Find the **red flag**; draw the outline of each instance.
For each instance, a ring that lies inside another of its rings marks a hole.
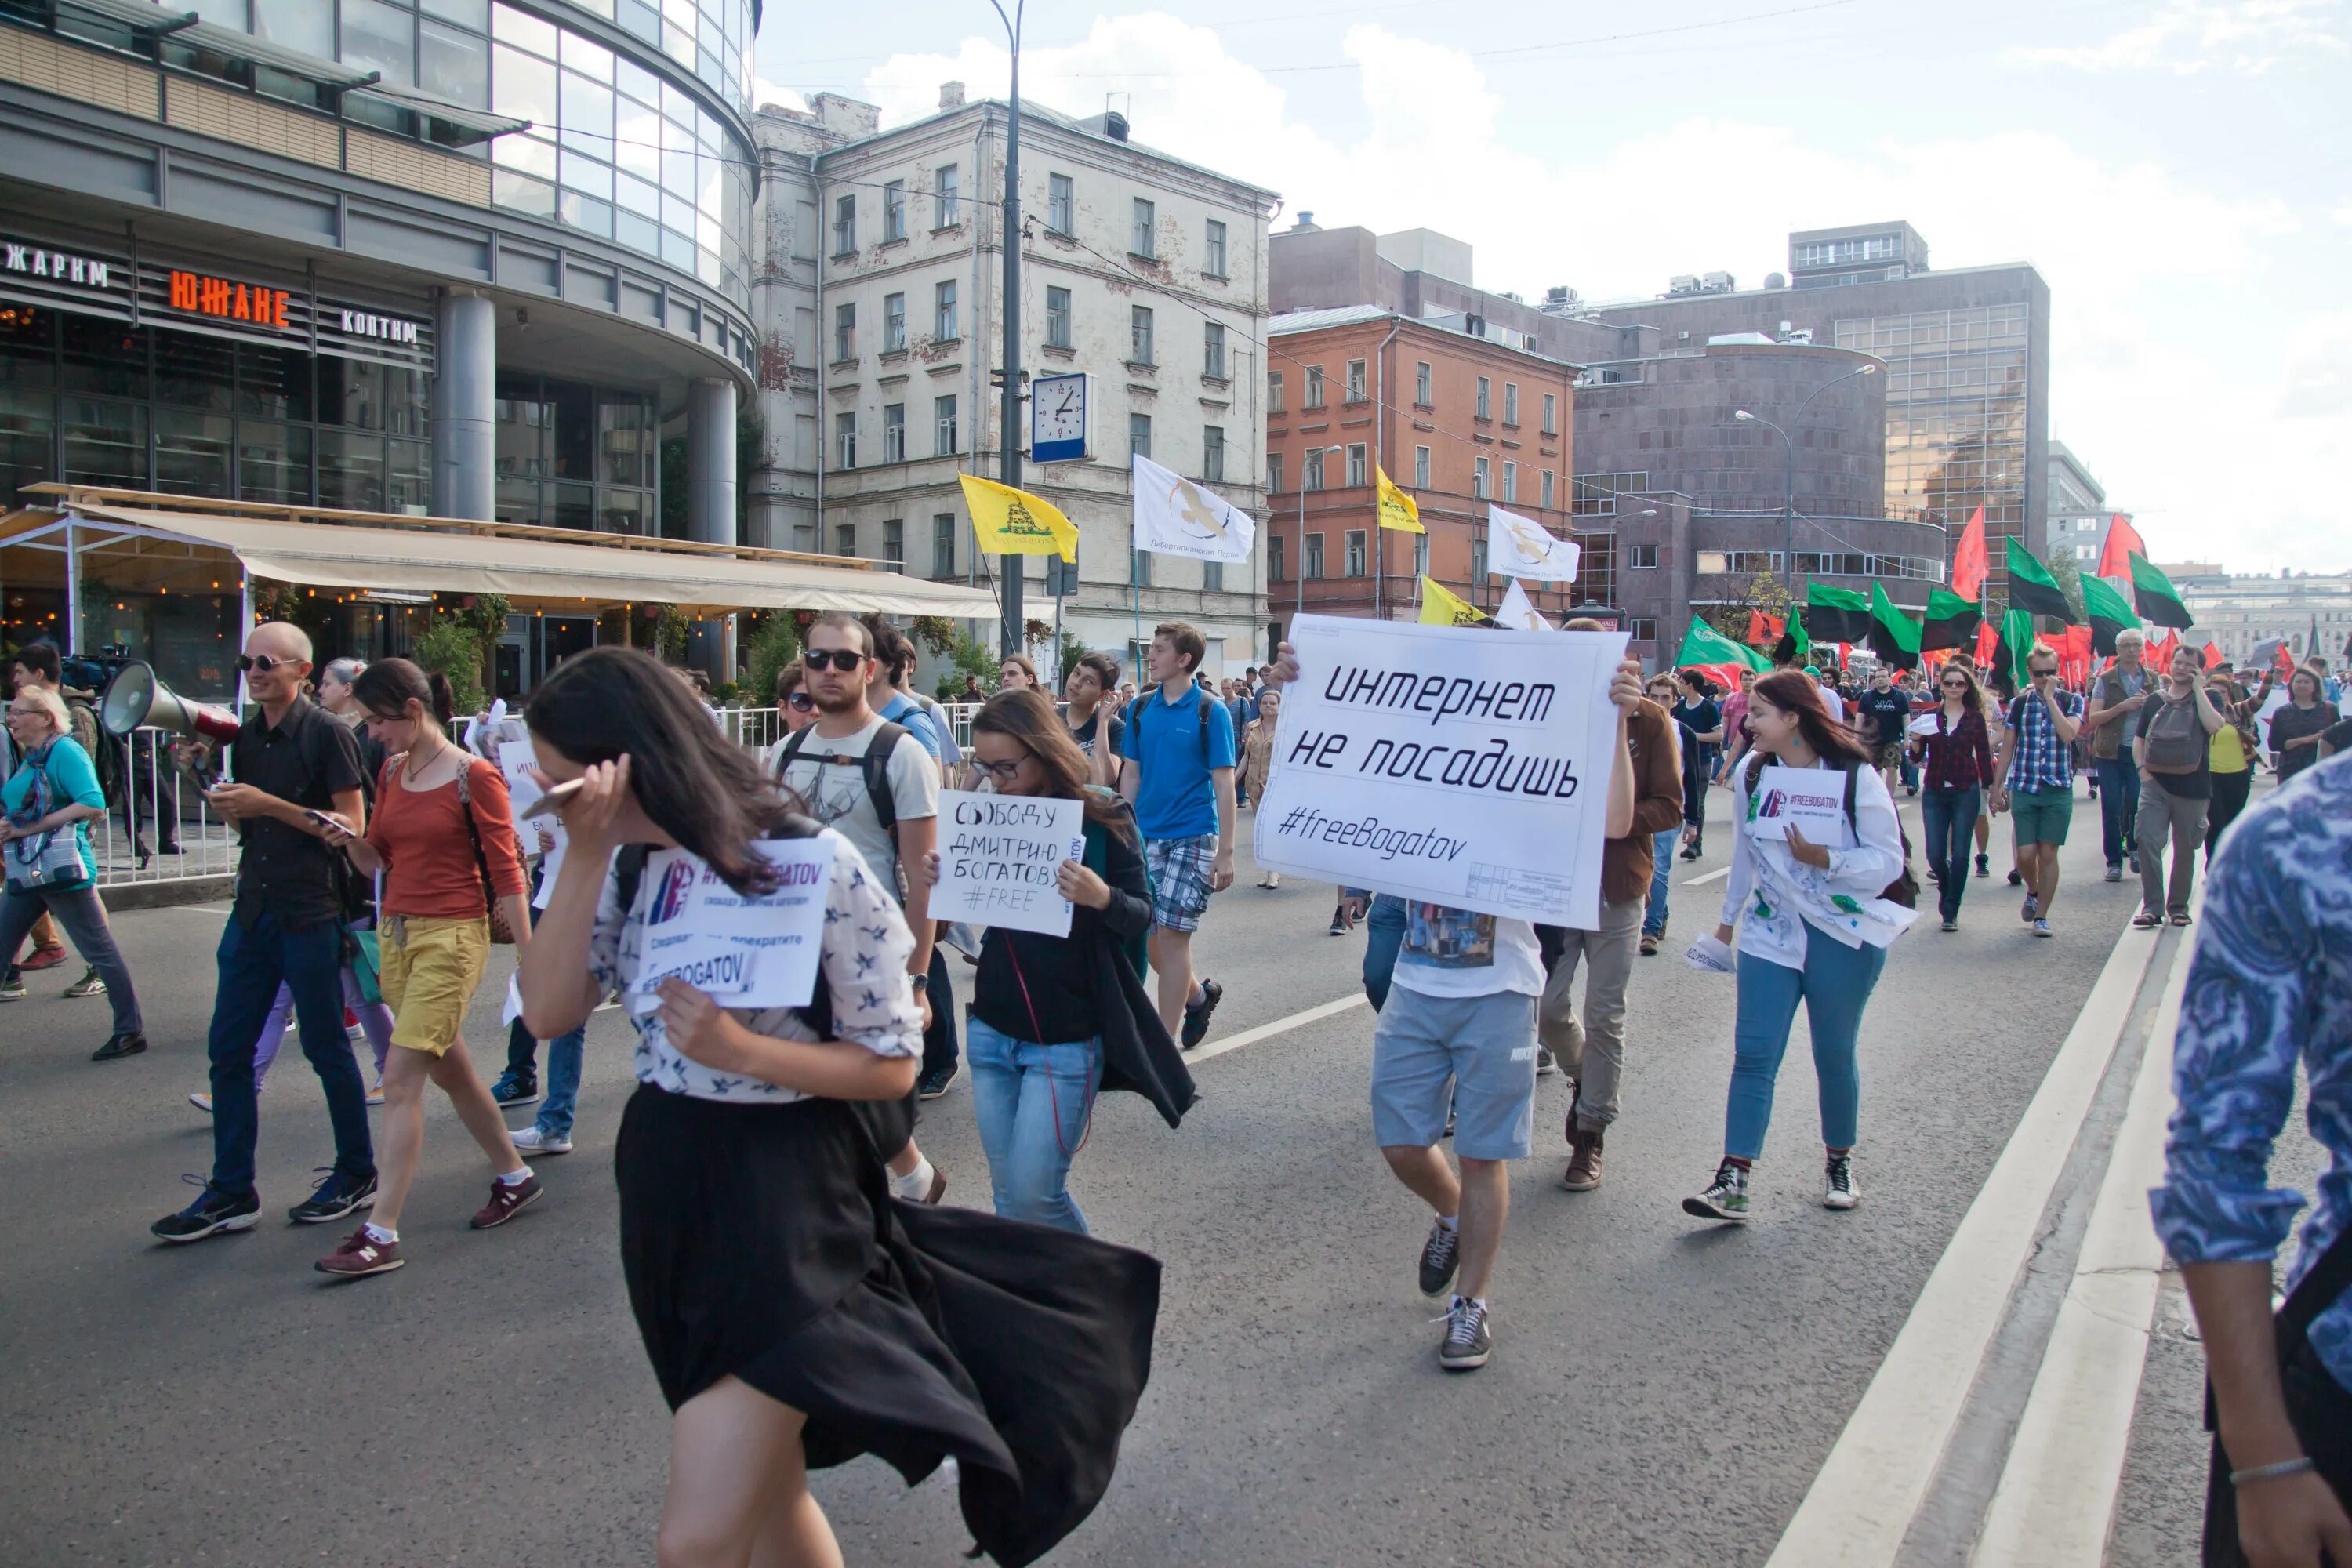
[[[1951,569],[1951,591],[1962,598],[1974,602],[1980,601],[1981,588],[1989,572],[1984,507],[1979,505],[1967,527],[1956,550]]]
[[[2202,653],[2204,668],[2210,670],[2219,666],[2225,658],[2216,643],[2210,641],[2204,646]]]
[[[2058,647],[2062,659],[2079,662],[2086,668],[2093,654],[2093,628],[2084,626],[2066,628]]]
[[[2151,646],[2147,651],[2147,657],[2152,668],[2160,672],[2168,672],[2174,654],[2179,646],[2178,631],[2168,631],[2163,640]]]
[[[1785,617],[1773,616],[1764,612],[1761,616],[1765,632],[1768,639],[1776,642],[1785,632],[1786,626]]]
[[[2103,578],[2116,579],[2127,584],[2132,580],[2127,555],[2136,552],[2147,559],[2148,552],[2144,542],[2123,514],[2113,514],[2095,574]]]
[[[1974,662],[1980,668],[1989,668],[1994,658],[1999,638],[1999,624],[1996,620],[1989,618],[1980,623],[1974,652]]]
[[[1761,612],[1751,609],[1744,641],[1752,647],[1767,647],[1770,639],[1766,628],[1766,618]]]

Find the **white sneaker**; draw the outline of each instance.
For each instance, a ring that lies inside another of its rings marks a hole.
[[[214,1109],[213,1099],[209,1092],[199,1091],[190,1093],[187,1098],[190,1103],[207,1114],[211,1114]]]
[[[568,1136],[546,1133],[536,1125],[511,1131],[510,1136],[516,1151],[527,1156],[536,1154],[554,1155],[571,1152],[573,1145]]]
[[[1834,1210],[1851,1210],[1858,1204],[1859,1193],[1852,1173],[1851,1154],[1828,1156],[1825,1164],[1823,1206]]]

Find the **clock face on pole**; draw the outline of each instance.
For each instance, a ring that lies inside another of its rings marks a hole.
[[[1037,377],[1030,384],[1031,461],[1047,463],[1082,459],[1086,455],[1088,423],[1087,377],[1083,374]]]

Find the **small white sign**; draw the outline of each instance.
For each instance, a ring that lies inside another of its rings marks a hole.
[[[1809,842],[1835,849],[1852,847],[1855,842],[1844,808],[1844,776],[1837,770],[1766,766],[1755,787],[1752,837],[1760,841],[1785,841],[1792,824]]]
[[[539,852],[537,824],[526,820],[524,813],[544,793],[528,771],[536,766],[535,748],[528,738],[518,740],[499,740],[496,745],[497,761],[508,788],[510,815],[520,855],[527,857]]]
[[[1083,807],[1077,800],[942,790],[939,800],[939,881],[930,890],[929,910],[932,917],[1067,937],[1072,922],[1072,904],[1058,892],[1057,880],[1061,862],[1084,858]]]
[[[698,858],[682,849],[660,850],[649,857],[643,874],[644,921],[638,970],[629,987],[629,1006],[638,1014],[658,1005],[656,989],[663,979],[677,975],[731,1008],[803,1006],[813,996],[822,940],[826,889],[836,850],[830,840],[813,838],[763,841],[751,846],[778,867],[782,879],[774,893],[751,899],[733,891]]]

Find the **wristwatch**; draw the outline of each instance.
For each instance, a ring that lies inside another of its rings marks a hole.
[[[928,986],[928,973],[909,976],[909,983],[912,989],[919,992],[926,991]]]

